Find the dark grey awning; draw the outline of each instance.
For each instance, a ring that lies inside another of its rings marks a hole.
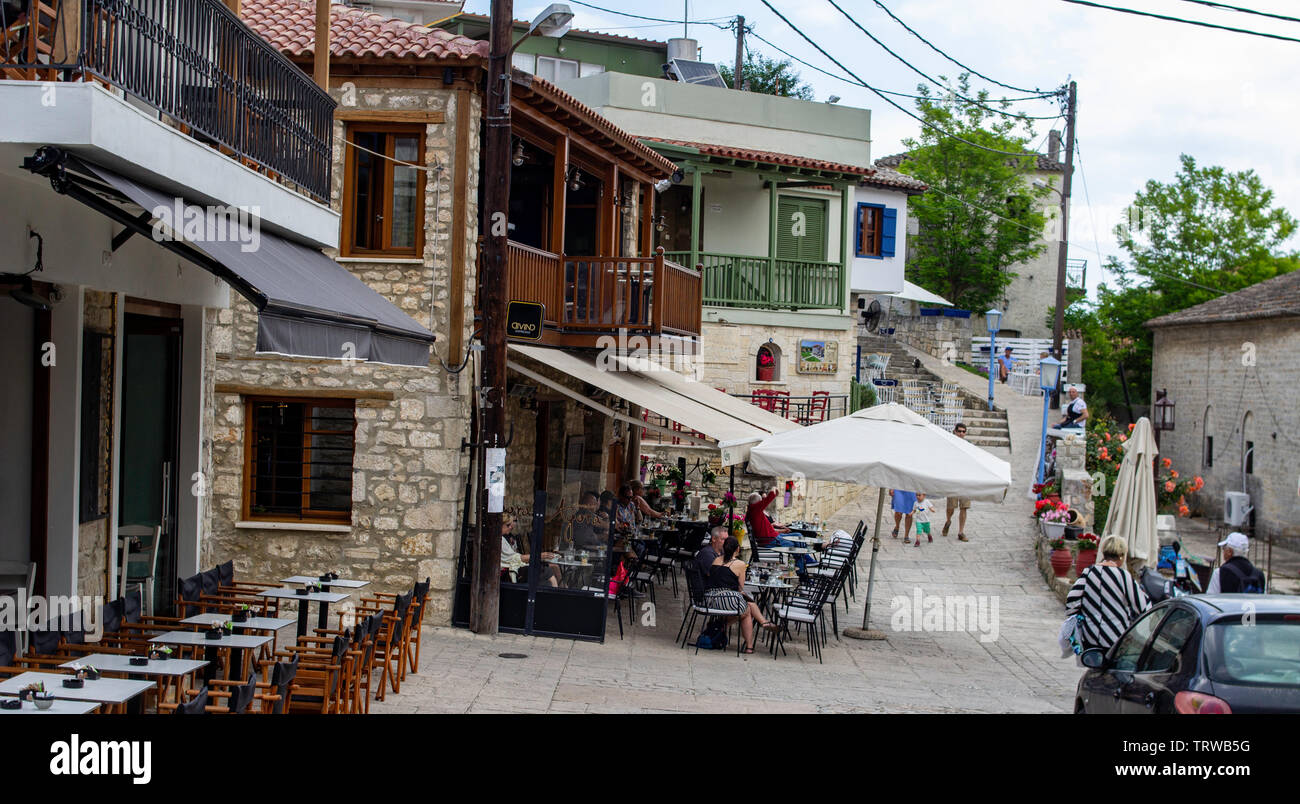
[[[223,279],[254,304],[259,311],[258,352],[331,359],[347,358],[400,365],[427,366],[434,335],[343,267],[320,252],[261,229],[256,218],[236,212],[228,215],[191,203],[100,166],[71,157],[65,166],[100,180],[153,217],[148,225],[161,246],[176,249],[178,243],[190,247],[181,253]]]

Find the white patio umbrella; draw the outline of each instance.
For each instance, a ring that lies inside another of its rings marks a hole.
[[[1102,536],[1117,535],[1126,539],[1129,546],[1129,557],[1141,559],[1152,565],[1158,556],[1157,509],[1154,481],[1153,461],[1158,455],[1152,425],[1148,418],[1142,416],[1135,425],[1127,441],[1123,444],[1124,454],[1114,488],[1110,490],[1111,503]]]
[[[958,496],[972,499],[1002,501],[1011,483],[1010,464],[935,425],[904,406],[893,402],[857,411],[850,415],[773,436],[750,450],[749,472],[788,477],[800,473],[808,478],[875,486],[880,489],[863,627],[867,631],[886,488],[912,490],[938,497]]]

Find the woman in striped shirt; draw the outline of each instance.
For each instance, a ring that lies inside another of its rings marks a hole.
[[[1096,648],[1107,650],[1114,644],[1138,615],[1150,608],[1151,604],[1145,593],[1126,568],[1127,543],[1124,538],[1112,535],[1103,539],[1100,548],[1104,559],[1083,572],[1071,588],[1066,600],[1066,616],[1080,616],[1077,635],[1083,649]]]

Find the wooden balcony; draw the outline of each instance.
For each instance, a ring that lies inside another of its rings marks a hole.
[[[698,252],[702,273],[703,303],[707,305],[775,310],[840,309],[844,308],[844,267],[840,262],[786,260],[773,258],[719,253]],[[690,263],[691,251],[667,252],[666,257],[686,263]]]
[[[666,259],[661,248],[653,257],[617,257],[560,255],[511,241],[508,252],[508,288],[510,300],[538,302],[545,306],[543,343],[580,347],[595,346],[600,335],[618,336],[621,330],[631,335],[697,338],[700,332],[702,299],[700,273]]]

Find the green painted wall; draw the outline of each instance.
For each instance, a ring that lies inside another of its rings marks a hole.
[[[660,42],[637,43],[613,41],[599,37],[590,37],[576,31],[558,39],[537,36],[528,38],[518,48],[516,52],[562,58],[603,65],[606,70],[641,76],[662,77],[662,64],[667,61],[667,44]],[[475,39],[485,39],[489,36],[486,22],[473,18],[468,19],[454,18],[437,27]],[[525,34],[526,27],[518,24],[515,29],[516,38]]]

